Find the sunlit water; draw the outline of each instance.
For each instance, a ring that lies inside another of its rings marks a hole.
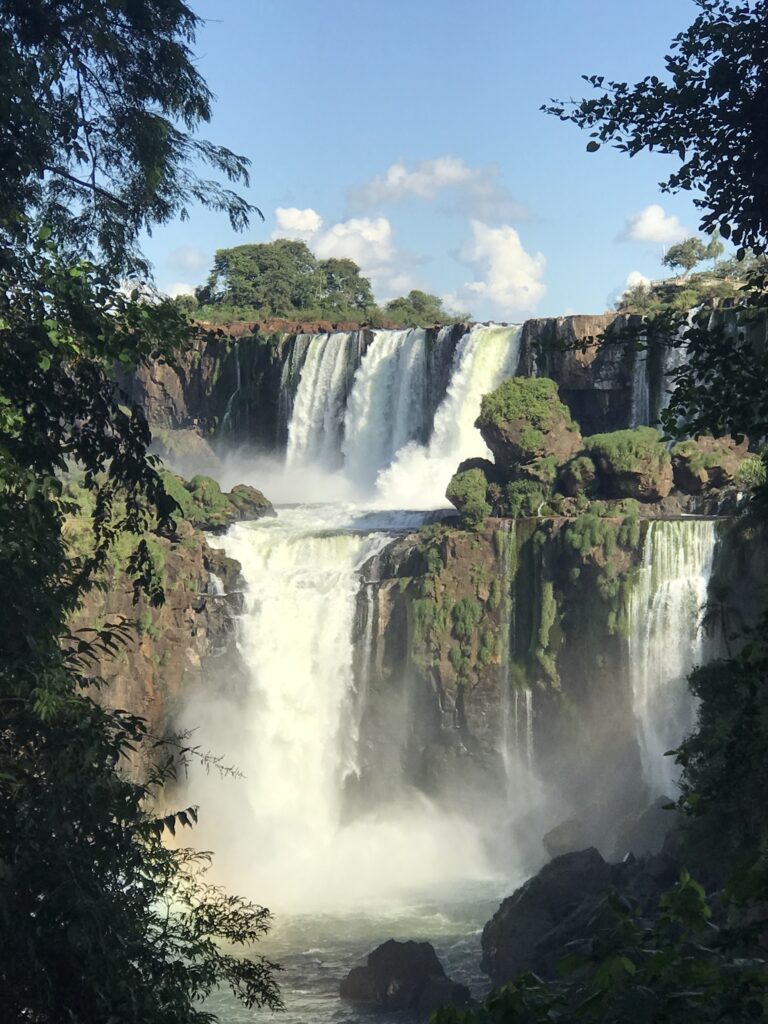
[[[479,999],[489,991],[490,984],[479,968],[481,930],[497,907],[501,897],[511,892],[514,884],[511,879],[508,885],[466,885],[452,891],[446,891],[430,900],[391,907],[388,912],[278,916],[267,939],[260,945],[259,952],[280,963],[284,969],[279,976],[286,1011],[276,1017],[277,1024],[345,1024],[349,1022],[369,1021],[384,1024],[416,1024],[417,1019],[406,1013],[386,1013],[361,1008],[342,1001],[339,995],[339,984],[352,967],[362,962],[375,947],[390,938],[431,942],[450,977],[469,986],[474,996]],[[228,992],[220,992],[207,1006],[219,1015],[223,1024],[245,1024],[269,1016],[269,1011],[244,1010]]]

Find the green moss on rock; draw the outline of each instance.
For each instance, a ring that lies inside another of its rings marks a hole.
[[[491,507],[486,499],[488,484],[484,473],[479,469],[471,469],[454,475],[450,482],[446,491],[446,497],[459,510],[463,525],[473,528],[479,527],[491,513]]]
[[[600,478],[601,492],[612,498],[632,498],[642,501],[657,501],[667,496],[672,489],[673,479],[670,455],[662,441],[660,432],[650,426],[594,435],[585,439],[584,446],[594,461]]]

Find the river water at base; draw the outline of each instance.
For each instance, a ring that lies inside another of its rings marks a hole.
[[[475,998],[482,998],[490,989],[489,979],[480,971],[480,941],[483,925],[490,919],[504,896],[510,894],[522,879],[501,886],[497,883],[469,883],[456,890],[383,910],[350,912],[345,914],[277,915],[268,934],[257,950],[284,968],[277,976],[286,1010],[275,1016],[275,1024],[347,1024],[370,1021],[384,1024],[423,1024],[423,1019],[404,1012],[391,1013],[369,1010],[344,1002],[339,995],[339,984],[352,967],[364,963],[368,953],[388,939],[430,941],[450,978],[468,985]],[[248,1024],[272,1015],[266,1010],[245,1010],[229,992],[221,992],[207,1002],[205,1007],[218,1015],[222,1024]]]

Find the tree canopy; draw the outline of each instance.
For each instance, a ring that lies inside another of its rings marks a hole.
[[[242,318],[329,319],[341,321],[381,323],[388,322],[404,326],[447,324],[469,320],[469,314],[452,315],[445,310],[439,297],[414,289],[408,295],[389,300],[382,309],[376,304],[370,282],[351,258],[317,259],[303,240],[278,239],[268,243],[254,243],[218,250],[206,284],[196,289],[195,297],[180,296],[177,305],[196,313],[201,319],[225,320]]]
[[[205,285],[197,290],[197,298],[201,305],[221,310],[240,308],[252,310],[257,316],[292,318],[305,316],[362,317],[375,306],[369,281],[361,275],[359,267],[350,259],[317,260],[306,244],[299,240],[278,239],[270,243],[248,244],[216,251],[212,270]]]
[[[384,314],[395,322],[405,325],[422,325],[445,324],[456,322],[463,322],[471,318],[466,314],[450,314],[444,309],[442,300],[437,296],[429,294],[417,289],[413,289],[404,297],[399,297],[391,300],[384,305]]]
[[[151,438],[143,413],[120,394],[110,376],[115,362],[130,366],[172,356],[191,336],[192,326],[176,305],[123,290],[120,277],[145,265],[137,243],[140,231],[186,212],[196,200],[227,211],[235,225],[245,224],[251,207],[236,194],[198,177],[193,165],[206,160],[232,180],[246,181],[246,161],[194,137],[195,127],[209,117],[210,94],[194,65],[191,47],[199,20],[181,0],[29,0],[0,0],[0,138],[0,574],[7,599],[0,621],[0,949],[0,998],[6,1019],[46,1024],[110,1021],[116,1024],[191,1024],[211,1020],[198,1001],[220,985],[228,985],[245,1004],[280,1005],[271,964],[258,957],[239,959],[228,946],[249,946],[267,927],[269,912],[206,883],[204,855],[163,843],[163,831],[194,824],[194,807],[157,819],[151,809],[159,788],[174,772],[175,762],[141,719],[97,702],[96,660],[119,648],[124,627],[116,623],[72,636],[68,620],[90,588],[104,584],[100,572],[117,538],[134,537],[130,565],[137,590],[155,605],[165,597],[146,533],[174,531],[174,504],[147,449]],[[91,497],[93,542],[85,555],[69,549],[63,527],[72,508],[63,480],[74,471]],[[143,747],[153,749],[158,764],[145,779],[131,782],[121,767]]]

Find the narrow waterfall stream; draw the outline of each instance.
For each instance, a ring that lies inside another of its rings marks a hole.
[[[687,676],[693,667],[704,660],[706,639],[702,624],[716,541],[715,523],[710,520],[649,521],[644,547],[643,560],[629,601],[629,670],[645,780],[654,796],[673,796],[677,790],[677,771],[673,759],[663,755],[676,747],[695,722],[695,710],[686,682]]]

